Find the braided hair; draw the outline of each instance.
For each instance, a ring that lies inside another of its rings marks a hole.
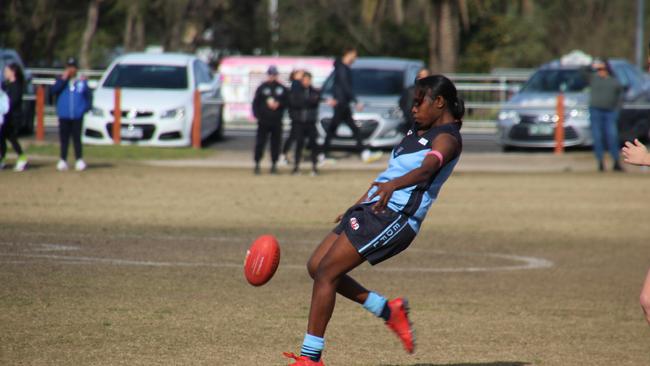
[[[462,119],[465,113],[465,108],[463,99],[459,97],[455,86],[451,80],[442,75],[434,75],[416,80],[416,86],[422,90],[433,99],[440,95],[446,102],[447,108],[456,121],[462,125]]]

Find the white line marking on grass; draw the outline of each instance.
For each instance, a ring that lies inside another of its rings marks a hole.
[[[523,263],[518,265],[487,267],[450,267],[446,268],[424,267],[375,267],[371,270],[382,272],[404,272],[437,273],[486,272],[526,270],[548,268],[552,267],[554,263],[546,259],[534,257],[491,253],[464,253],[464,255],[489,257],[509,260]],[[61,264],[85,264],[96,263],[109,265],[126,266],[171,267],[201,267],[224,268],[234,268],[243,269],[242,263],[217,263],[195,262],[165,262],[145,260],[134,260],[114,258],[107,258],[80,256],[49,255],[45,254],[4,254],[0,253],[0,256],[14,256],[26,258],[45,259],[54,261]],[[305,269],[305,265],[287,264],[281,264],[280,267],[290,269]],[[361,270],[366,270],[368,267],[362,267]],[[443,252],[436,251],[438,254]]]

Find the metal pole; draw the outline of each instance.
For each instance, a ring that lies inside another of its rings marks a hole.
[[[278,0],[269,0],[269,17],[270,21],[269,24],[271,36],[271,48],[272,54],[277,56],[278,54],[277,44],[279,39],[279,28],[278,5]]]
[[[637,10],[636,33],[636,63],[638,67],[644,70],[646,69],[646,65],[643,61],[644,47],[644,17],[645,9],[644,11],[645,0],[637,0]]]

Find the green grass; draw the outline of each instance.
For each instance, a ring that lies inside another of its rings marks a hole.
[[[96,160],[156,160],[179,159],[199,159],[209,157],[214,155],[216,151],[209,149],[196,149],[188,147],[180,148],[166,148],[154,147],[132,146],[115,146],[111,145],[107,146],[87,146],[83,147],[84,157]],[[54,156],[58,156],[59,152],[59,144],[31,144],[26,150],[29,155]]]

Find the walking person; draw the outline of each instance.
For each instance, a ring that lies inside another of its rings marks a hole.
[[[407,248],[415,238],[430,207],[436,200],[443,185],[451,175],[460,157],[462,150],[462,138],[460,132],[464,110],[464,102],[458,97],[456,87],[449,79],[441,75],[434,75],[417,81],[416,95],[412,109],[416,123],[400,143],[394,148],[386,170],[379,174],[369,189],[344,213],[335,220],[338,224],[317,246],[307,264],[308,273],[314,279],[307,329],[299,356],[292,353],[285,353],[286,357],[294,359],[293,366],[324,366],[321,356],[325,343],[324,336],[334,309],[337,293],[358,304],[385,323],[397,336],[408,353],[414,353],[415,342],[407,300],[400,297],[390,300],[376,292],[368,290],[347,273],[367,261],[372,265],[376,265],[398,254]]]
[[[69,141],[72,139],[76,161],[75,164],[75,170],[82,171],[86,169],[86,164],[83,159],[82,152],[81,136],[84,114],[92,108],[92,93],[88,85],[87,79],[84,76],[78,77],[78,65],[75,58],[69,57],[66,63],[66,67],[61,77],[57,78],[55,83],[51,89],[52,93],[57,96],[57,115],[59,119],[60,158],[56,168],[60,171],[64,171],[68,170],[67,158]]]
[[[14,167],[14,171],[24,171],[28,164],[28,160],[17,138],[23,117],[22,109],[23,99],[24,76],[19,65],[15,63],[10,63],[3,69],[4,82],[2,87],[5,91],[9,101],[9,108],[4,117],[4,122],[0,130],[0,169],[4,168],[7,149],[7,141],[10,142],[14,151],[18,157]]]
[[[288,108],[289,113],[289,117],[291,121],[291,127],[289,136],[284,143],[282,150],[282,154],[280,155],[279,162],[280,165],[286,165],[290,164],[290,156],[289,152],[296,138],[296,130],[295,126],[296,122],[296,117],[295,112],[290,102]],[[300,69],[292,71],[290,75],[290,88],[289,93],[291,94],[296,88],[300,87],[305,71]]]
[[[295,152],[294,166],[292,174],[299,174],[299,169],[305,141],[307,139],[311,150],[312,176],[318,175],[317,163],[318,151],[316,124],[318,117],[318,109],[320,101],[320,92],[312,86],[312,75],[308,72],[304,72],[301,82],[294,88],[290,91],[290,110],[293,110],[296,147]]]
[[[341,122],[345,123],[350,129],[356,142],[356,148],[365,162],[371,162],[377,160],[383,154],[379,151],[373,153],[366,148],[362,140],[361,131],[354,121],[350,104],[354,102],[356,111],[363,111],[363,104],[358,102],[353,89],[352,72],[350,67],[355,61],[358,55],[356,48],[345,48],[341,57],[336,59],[334,65],[334,74],[333,99],[328,100],[328,104],[334,108],[334,114],[328,127],[323,149],[323,153],[328,159],[330,151],[332,138],[336,135],[336,132]]]
[[[277,163],[280,153],[282,138],[282,120],[284,112],[288,104],[288,90],[278,80],[278,69],[274,66],[270,66],[267,72],[268,79],[257,88],[252,105],[254,115],[258,121],[258,125],[254,155],[255,166],[254,173],[261,174],[260,166],[267,140],[270,135],[271,155],[272,165],[270,171],[271,174],[277,174]]]
[[[593,71],[589,79],[590,88],[589,107],[591,129],[593,140],[593,149],[598,165],[598,171],[605,171],[604,156],[604,151],[607,149],[612,158],[614,171],[623,171],[619,159],[618,117],[624,91],[623,87],[615,77],[609,64],[606,60],[600,61],[600,60],[593,63],[592,67]]]

